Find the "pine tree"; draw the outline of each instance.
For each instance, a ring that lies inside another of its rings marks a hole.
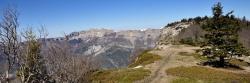
[[[244,23],[247,21],[245,15],[242,20]]]
[[[212,65],[215,66],[224,67],[228,61],[230,59],[235,56],[242,56],[243,54],[247,54],[246,50],[244,48],[238,41],[238,35],[237,33],[240,28],[237,20],[234,19],[236,18],[230,18],[234,15],[230,15],[234,12],[230,12],[225,15],[223,15],[223,11],[222,10],[223,8],[219,2],[212,7],[213,15],[212,19],[207,21],[206,22],[203,26],[202,26],[205,31],[207,31],[207,34],[204,35],[205,41],[203,46],[203,55],[208,57],[209,61],[209,62],[213,62]]]

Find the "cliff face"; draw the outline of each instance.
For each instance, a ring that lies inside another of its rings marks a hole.
[[[123,67],[127,66],[132,58],[136,56],[134,55],[140,50],[142,50],[154,48],[159,37],[160,33],[160,29],[156,29],[138,30],[129,30],[116,32],[112,30],[102,29],[93,29],[88,31],[74,32],[72,33],[66,37],[68,42],[73,48],[71,49],[74,53],[85,56],[89,56],[98,61],[103,68],[108,68]],[[51,38],[53,39],[48,39],[48,41],[61,41],[65,39],[63,38]]]
[[[159,45],[170,44],[176,41],[176,40],[178,36],[182,30],[188,28],[192,25],[194,24],[191,22],[182,22],[180,23],[179,23],[169,26],[164,27],[161,32],[159,40],[157,43]]]

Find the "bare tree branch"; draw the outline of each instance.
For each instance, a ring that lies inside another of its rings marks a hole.
[[[18,38],[17,29],[19,25],[18,22],[18,14],[16,9],[11,7],[8,7],[4,12],[2,22],[0,24],[0,47],[3,51],[3,54],[1,56],[5,57],[7,60],[7,69],[5,75],[4,74],[5,78],[1,81],[4,81],[9,82],[9,74],[13,72],[16,61],[16,58],[18,55],[19,42],[17,36]]]

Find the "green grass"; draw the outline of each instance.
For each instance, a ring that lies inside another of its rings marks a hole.
[[[166,72],[167,74],[175,76],[180,77],[180,79],[176,79],[172,81],[175,83],[186,83],[186,81],[189,82],[197,83],[198,81],[196,80],[200,80],[205,82],[206,83],[229,83],[233,82],[240,83],[249,83],[250,81],[250,73],[240,74],[229,72],[224,71],[220,70],[216,70],[211,68],[201,67],[200,66],[184,67],[180,66],[182,67],[178,67],[167,69]]]
[[[138,69],[122,69],[106,70],[96,72],[91,76],[92,78],[92,82],[95,83],[131,83],[137,80],[140,80],[150,75],[151,72],[150,71],[145,69],[140,68]]]
[[[150,53],[148,52],[150,51],[143,51],[145,52],[141,53],[133,63],[128,66],[131,67],[135,67],[139,65],[148,65],[146,64],[154,63],[156,61],[161,59],[162,57],[158,55]]]
[[[183,52],[179,52],[179,55],[184,56],[192,56],[196,59],[204,61],[208,59],[207,58],[197,53],[193,53]]]

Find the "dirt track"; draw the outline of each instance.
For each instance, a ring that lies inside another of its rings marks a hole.
[[[151,51],[151,53],[153,53],[162,56],[162,59],[156,62],[145,66],[145,69],[148,69],[152,71],[151,75],[143,80],[137,82],[140,83],[169,83],[172,78],[174,78],[174,77],[167,75],[165,72],[166,69],[179,66],[191,66],[196,65],[196,62],[194,58],[192,57],[178,56],[178,52],[194,52],[193,48],[194,49],[197,49],[197,47],[193,47],[179,46],[167,46],[166,49],[158,50]],[[189,63],[186,63],[187,62]]]

